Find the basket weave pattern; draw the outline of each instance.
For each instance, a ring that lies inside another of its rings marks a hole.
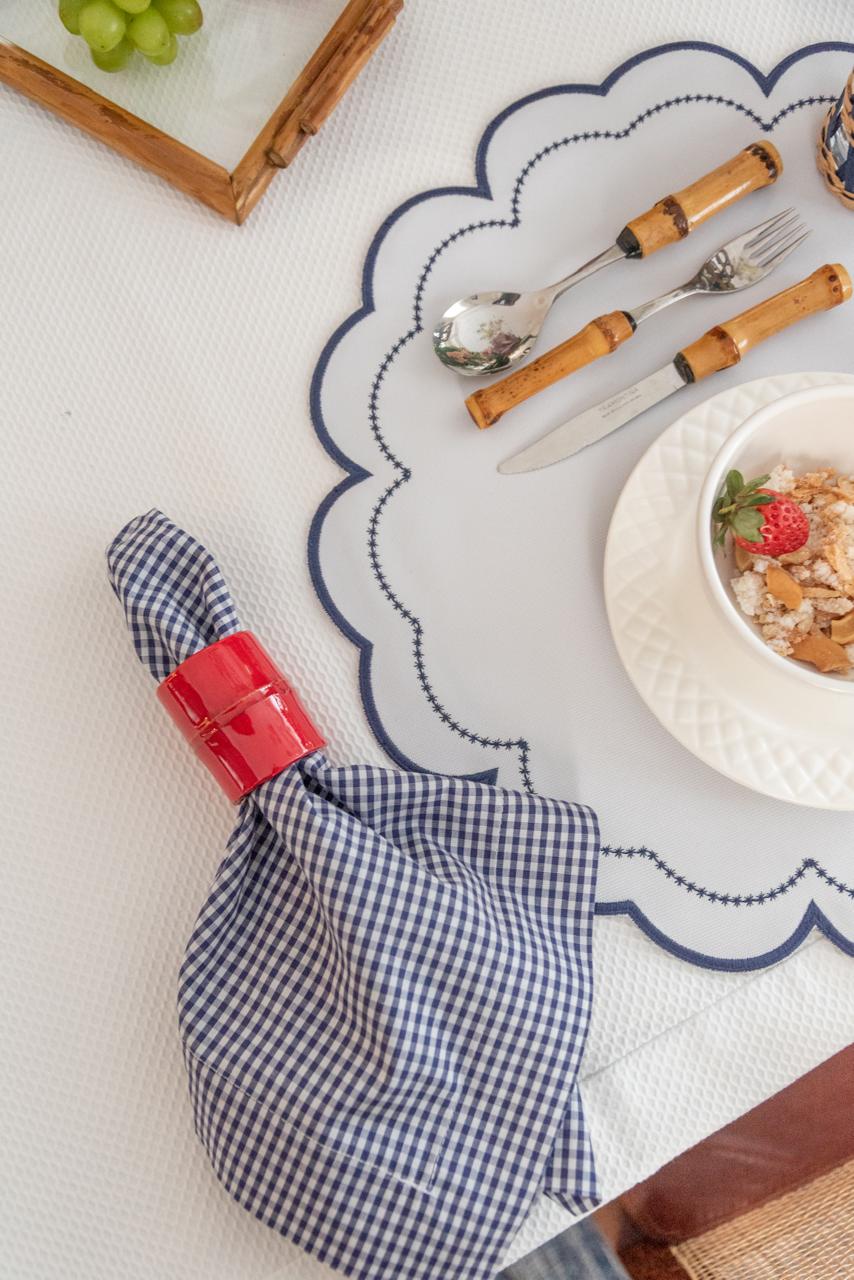
[[[850,208],[854,209],[854,191],[848,191],[837,173],[837,163],[828,147],[830,125],[837,112],[837,103],[830,107],[823,123],[819,139],[817,161],[819,169],[832,192]],[[851,74],[843,91],[841,104],[839,108],[840,118],[851,147],[854,147],[854,69]]]
[[[691,1280],[850,1280],[854,1273],[854,1161],[850,1161],[800,1188],[694,1238],[672,1246],[672,1253]]]

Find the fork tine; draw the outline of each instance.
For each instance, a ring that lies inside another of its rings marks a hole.
[[[794,236],[806,231],[805,225],[799,222],[795,225],[789,225],[768,239],[751,255],[754,260],[760,263]]]
[[[775,233],[789,226],[798,216],[794,208],[785,210],[762,226],[756,229],[754,234],[745,242],[744,248],[748,251],[755,251],[770,237]]]
[[[759,262],[758,266],[765,271],[769,271],[778,265],[782,261],[810,235],[810,229],[806,228],[801,233],[778,248],[768,257]]]
[[[747,231],[745,235],[749,237],[760,234],[771,228],[782,220],[787,218],[796,212],[794,207],[788,207],[771,216]]]

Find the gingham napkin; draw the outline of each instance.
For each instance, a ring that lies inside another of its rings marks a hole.
[[[598,847],[597,817],[584,806],[506,791],[470,780],[363,766],[333,767],[319,751],[265,783],[240,804],[227,851],[189,942],[180,976],[179,1015],[196,1129],[223,1184],[245,1208],[320,1259],[361,1280],[472,1280],[491,1276],[538,1189],[579,1212],[596,1204],[595,1173],[576,1080],[591,1008],[591,929]],[[138,656],[160,680],[191,654],[241,628],[215,560],[200,544],[155,510],[127,524],[107,551],[111,581],[126,614]]]

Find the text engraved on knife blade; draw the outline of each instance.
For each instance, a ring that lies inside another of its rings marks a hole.
[[[644,397],[644,393],[640,384],[635,384],[603,401],[597,406],[599,415],[602,420],[606,420],[621,409]]]

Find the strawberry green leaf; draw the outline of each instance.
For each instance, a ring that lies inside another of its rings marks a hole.
[[[743,475],[738,470],[731,470],[726,477],[726,494],[732,502],[744,487],[745,483]]]
[[[764,522],[762,515],[758,510],[746,508],[735,513],[732,519],[732,528],[735,535],[751,542],[761,542],[760,531]]]

